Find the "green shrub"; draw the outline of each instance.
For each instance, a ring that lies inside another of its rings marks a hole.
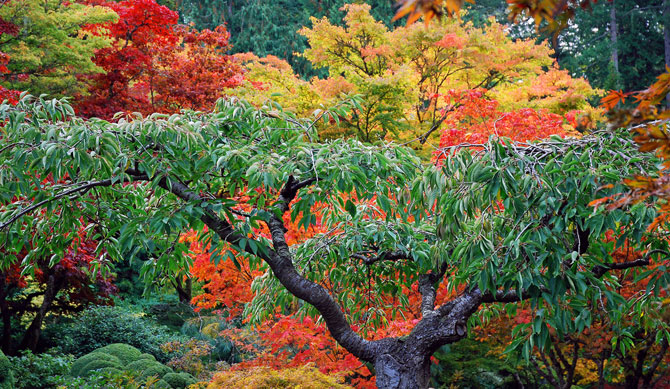
[[[140,358],[142,352],[136,348],[127,344],[119,343],[114,343],[103,347],[96,350],[98,352],[112,355],[118,358],[123,366]]]
[[[172,389],[172,387],[169,383],[162,379],[160,380],[159,380],[154,384],[154,388],[159,389]]]
[[[122,369],[118,363],[106,360],[92,360],[81,369],[79,374],[82,376],[89,376],[92,372],[106,368]]]
[[[115,362],[117,365],[121,366],[121,361],[115,356],[109,354],[101,353],[96,351],[85,355],[77,359],[72,365],[70,372],[71,376],[75,377],[83,375],[82,369],[89,363],[93,361],[99,360],[103,360],[111,362]]]
[[[157,363],[152,364],[154,365],[149,366],[140,373],[139,378],[141,379],[145,379],[149,377],[154,376],[160,378],[169,373],[173,372],[172,369],[164,365]]]
[[[171,356],[161,350],[159,345],[184,337],[170,332],[167,327],[159,325],[139,312],[135,312],[126,307],[96,306],[88,309],[81,313],[73,322],[60,325],[60,340],[54,343],[65,353],[70,353],[76,356],[80,356],[110,344],[121,343],[133,346],[145,353],[152,354],[161,362],[168,362]]]
[[[197,381],[193,376],[187,373],[169,373],[164,375],[162,379],[169,384],[172,388],[177,389],[183,389],[190,385],[195,384]]]
[[[155,361],[156,359],[153,355],[145,353],[142,353],[138,358],[138,360],[143,359],[145,359]]]
[[[13,373],[11,369],[12,365],[9,360],[0,349],[0,389],[10,389],[14,388],[14,378]]]
[[[145,370],[154,365],[160,365],[160,363],[158,362],[146,359],[139,359],[125,366],[125,370],[130,371],[141,372]]]
[[[14,388],[19,389],[42,389],[55,388],[67,382],[67,374],[70,370],[72,363],[72,358],[69,356],[50,353],[34,354],[30,351],[26,350],[21,352],[20,356],[16,357],[8,357],[8,361],[11,367],[12,373],[16,380]]]

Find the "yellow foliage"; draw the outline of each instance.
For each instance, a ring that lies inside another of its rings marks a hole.
[[[214,322],[207,325],[203,328],[201,332],[205,335],[209,336],[211,338],[217,338],[220,331],[220,326],[218,322]]]
[[[591,360],[580,358],[578,360],[575,368],[576,384],[582,386],[586,386],[590,384],[598,382],[598,371],[596,363]]]
[[[241,371],[233,371],[229,370],[215,374],[213,379],[208,386],[207,389],[232,388],[267,389],[278,389],[283,388],[290,389],[318,389],[325,388],[342,389],[351,387],[342,384],[341,379],[323,374],[310,365],[300,367],[280,370],[274,370],[264,367],[253,368]]]

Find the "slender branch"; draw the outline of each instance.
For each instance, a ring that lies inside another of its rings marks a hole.
[[[403,251],[398,250],[396,251],[384,252],[374,257],[370,257],[360,253],[351,254],[351,257],[354,258],[359,259],[364,262],[364,264],[369,266],[377,262],[382,261],[395,261],[405,259],[409,259],[410,257],[407,253]]]
[[[0,230],[3,230],[13,223],[21,217],[51,202],[76,193],[80,195],[95,187],[112,185],[113,181],[112,179],[108,179],[104,180],[83,182],[81,186],[76,187],[66,190],[46,199],[32,205],[22,210],[11,217],[7,222],[0,224]]]

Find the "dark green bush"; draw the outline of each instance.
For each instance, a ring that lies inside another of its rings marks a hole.
[[[10,389],[14,388],[14,376],[11,368],[12,366],[8,358],[4,354],[0,349],[0,389]]]
[[[154,376],[160,378],[169,373],[174,372],[171,368],[161,364],[157,362],[149,366],[142,371],[139,376],[140,379],[145,379],[149,377]]]
[[[160,363],[158,362],[146,359],[139,359],[131,363],[127,364],[124,368],[129,371],[134,371],[141,372],[150,367]]]
[[[142,354],[141,351],[134,347],[127,344],[119,343],[114,343],[103,347],[96,350],[96,352],[112,355],[118,358],[123,366],[125,366],[130,363],[140,358]]]
[[[80,376],[88,376],[92,373],[98,370],[101,370],[106,368],[121,369],[121,367],[118,363],[106,360],[92,360],[82,368],[79,373]]]
[[[89,363],[93,361],[102,360],[111,362],[115,363],[120,366],[121,364],[120,360],[115,356],[108,354],[101,353],[97,352],[94,352],[83,356],[77,359],[72,365],[70,373],[73,377],[83,375],[82,371]]]
[[[113,343],[124,343],[135,347],[145,353],[151,354],[163,363],[169,361],[171,356],[161,350],[159,345],[175,340],[181,339],[182,336],[172,333],[164,326],[159,325],[139,313],[123,307],[98,306],[90,308],[83,312],[69,325],[63,325],[60,329],[60,340],[57,344],[64,353],[71,353],[77,357]]]
[[[169,373],[163,376],[163,380],[169,384],[172,388],[177,389],[183,389],[190,385],[195,384],[197,381],[193,376],[187,373]]]
[[[124,344],[109,344],[81,357],[74,362],[70,373],[71,377],[85,377],[91,382],[99,382],[107,377],[117,384],[130,382],[141,383],[151,377],[155,377],[160,380],[167,374],[173,373],[172,369],[155,360],[151,355],[141,353],[137,348]],[[169,378],[176,382],[196,382],[190,374],[183,374]],[[164,388],[172,388],[167,381],[163,381]],[[94,387],[87,384],[82,387]]]
[[[35,354],[27,350],[21,352],[20,356],[16,357],[7,357],[12,370],[12,374],[15,378],[15,389],[42,389],[55,388],[67,382],[66,376],[70,370],[72,363],[72,358],[68,356],[49,353]]]

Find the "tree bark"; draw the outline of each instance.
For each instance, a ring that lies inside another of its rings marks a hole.
[[[35,317],[26,331],[19,347],[19,349],[29,349],[33,351],[37,348],[38,343],[41,332],[43,321],[57,294],[60,288],[59,283],[55,275],[53,274],[48,276],[47,285],[42,304],[36,313]]]
[[[618,77],[619,71],[619,64],[617,43],[618,41],[618,30],[616,18],[616,0],[612,0],[611,4],[610,13],[610,36],[612,49],[611,60],[613,64],[614,69]]]
[[[5,354],[11,354],[12,350],[10,350],[11,336],[11,317],[10,308],[7,301],[7,287],[4,275],[0,274],[0,313],[2,316],[3,329],[2,334],[2,339],[0,347]]]
[[[666,68],[670,66],[670,0],[664,0],[663,5],[664,31],[663,29],[664,40],[664,44],[665,64]],[[666,104],[670,109],[670,93],[666,97]]]

